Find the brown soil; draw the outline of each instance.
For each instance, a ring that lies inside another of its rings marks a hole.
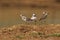
[[[19,24],[17,25],[15,25],[8,27],[9,26],[5,27],[1,27],[0,30],[0,40],[60,40],[60,37],[55,36],[54,38],[54,36],[48,37],[44,37],[49,34],[60,33],[60,24],[55,24],[57,25],[52,24],[44,25],[24,25],[20,24],[22,25]],[[41,35],[38,34],[39,32],[40,34]]]

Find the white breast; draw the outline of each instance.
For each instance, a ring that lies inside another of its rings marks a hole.
[[[37,16],[36,18],[36,14],[33,13],[32,18],[31,16],[31,20],[36,20]]]
[[[22,18],[23,21],[26,21],[26,17],[24,15]]]
[[[31,17],[32,20],[35,20],[37,18],[35,17]]]

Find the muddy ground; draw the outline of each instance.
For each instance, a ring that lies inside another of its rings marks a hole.
[[[57,25],[52,24],[44,25],[28,25],[18,24],[16,25],[3,27],[0,27],[0,40],[60,40],[60,24],[55,24]]]

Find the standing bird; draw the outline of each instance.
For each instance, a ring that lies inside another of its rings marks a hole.
[[[28,25],[30,21],[31,23],[33,20],[29,18],[28,18],[25,16],[21,14],[20,16],[24,22],[26,22]]]
[[[31,20],[36,20],[37,19],[36,14],[33,13],[32,18],[31,16]]]
[[[36,21],[37,19],[36,14],[33,13],[32,18],[31,16],[31,20],[35,22],[36,25]]]
[[[42,22],[40,23],[45,23],[47,21],[45,21],[48,15],[46,12],[43,12],[43,13],[40,19],[38,20]]]
[[[20,16],[22,19],[22,20],[26,22],[27,18],[27,17],[21,14]]]
[[[22,20],[26,22],[27,21],[34,21],[32,19],[28,18],[25,16],[21,14],[20,16],[22,19]]]

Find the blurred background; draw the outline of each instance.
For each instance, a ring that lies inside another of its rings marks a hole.
[[[39,18],[42,14],[43,11],[45,11],[48,12],[48,18],[47,18],[47,22],[48,24],[60,24],[60,0],[0,0],[0,26],[14,25],[14,24],[20,24],[22,21],[21,21],[21,18],[19,17],[19,15],[17,15],[21,13],[24,14],[25,16],[27,16],[27,17],[31,17],[31,16],[33,12],[38,15],[37,16]],[[19,13],[17,14],[17,13]]]

